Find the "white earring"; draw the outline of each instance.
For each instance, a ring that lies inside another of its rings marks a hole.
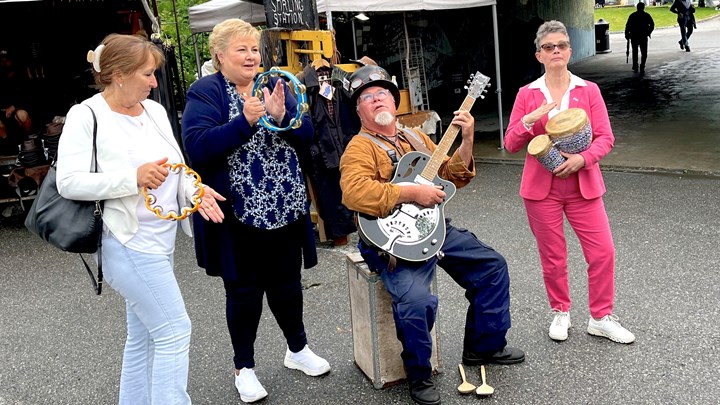
[[[120,82],[119,87],[122,88],[123,86],[122,82],[121,84]]]

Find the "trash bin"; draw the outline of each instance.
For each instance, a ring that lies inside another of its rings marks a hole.
[[[609,41],[610,43],[609,23],[601,18],[595,25],[596,49],[596,53],[606,53],[611,52]]]

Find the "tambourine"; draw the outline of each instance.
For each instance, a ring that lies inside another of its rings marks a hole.
[[[258,76],[252,89],[252,94],[262,100],[264,96],[262,89],[269,81],[269,76],[283,76],[288,78],[298,99],[297,111],[294,118],[291,119],[287,127],[281,128],[271,124],[266,115],[261,117],[258,123],[262,126],[273,131],[284,131],[291,128],[294,129],[301,127],[303,114],[307,112],[309,108],[307,101],[306,86],[300,82],[298,78],[292,74],[277,67],[273,67]]]
[[[204,195],[204,189],[202,186],[200,176],[186,165],[182,163],[171,164],[166,162],[163,166],[168,168],[170,172],[180,174],[183,169],[186,176],[191,176],[195,177],[194,185],[198,188],[198,193],[192,196],[192,207],[182,207],[180,214],[172,210],[166,213],[162,206],[156,206],[157,198],[152,194],[150,194],[147,187],[143,187],[142,191],[145,198],[145,204],[147,209],[155,213],[155,215],[162,219],[177,220],[185,219],[189,215],[197,211]]]

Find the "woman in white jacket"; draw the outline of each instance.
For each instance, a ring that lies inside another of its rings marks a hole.
[[[192,236],[188,220],[170,221],[162,219],[146,208],[142,188],[147,187],[157,199],[155,204],[162,207],[164,213],[181,211],[198,191],[193,178],[171,174],[166,164],[184,163],[182,152],[173,134],[164,106],[146,98],[156,86],[155,70],[164,63],[164,55],[156,45],[139,36],[111,34],[87,57],[93,66],[94,80],[102,91],[70,109],[58,147],[57,174],[57,188],[63,197],[78,200],[104,200],[103,216],[102,263],[106,279],[110,286],[125,298],[128,328],[120,381],[119,404],[191,404],[187,391],[188,361],[191,325],[173,270],[173,256],[178,222],[186,234]],[[207,186],[198,212],[207,220],[220,223],[224,218],[215,201],[225,199]],[[97,119],[97,159],[98,173],[91,172],[92,162],[93,111]]]

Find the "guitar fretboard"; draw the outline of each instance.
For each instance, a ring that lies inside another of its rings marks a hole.
[[[421,176],[422,177],[430,182],[434,180],[441,165],[454,142],[457,135],[461,128],[461,127],[455,124],[451,124],[448,128],[437,146],[424,170],[422,171]],[[462,111],[470,111],[476,99],[468,95],[465,98],[459,110]]]

